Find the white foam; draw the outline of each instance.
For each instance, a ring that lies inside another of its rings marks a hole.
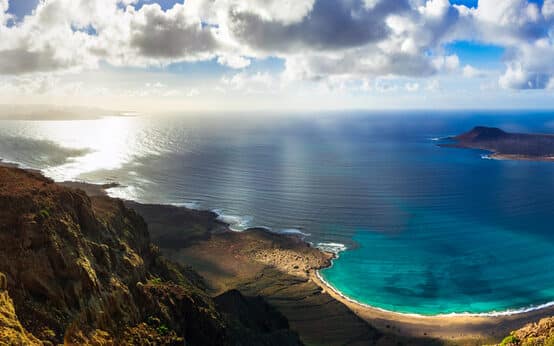
[[[490,155],[486,154],[482,154],[481,157],[481,159],[488,160],[493,160],[493,159]]]
[[[139,197],[141,194],[141,189],[134,186],[117,186],[112,188],[106,189],[108,196],[125,200],[136,201],[140,201]]]
[[[200,210],[201,208],[199,203],[195,201],[190,201],[192,202],[187,202],[171,203],[171,205],[178,207],[183,207],[189,209],[196,210]]]
[[[316,244],[315,243],[315,247],[325,252],[329,252],[333,253],[338,256],[339,253],[344,251],[347,250],[347,246],[341,243],[329,242],[321,242]]]
[[[222,222],[228,224],[230,229],[234,231],[242,231],[246,229],[252,220],[252,216],[242,216],[230,215],[223,213],[220,209],[215,209],[212,211],[218,214],[217,220]]]
[[[299,235],[305,237],[307,237],[311,235],[312,234],[304,232],[301,230],[293,228],[288,228],[290,229],[282,229],[277,231],[276,233],[280,234],[289,235]]]

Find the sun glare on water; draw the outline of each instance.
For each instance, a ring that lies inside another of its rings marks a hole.
[[[146,135],[141,128],[140,122],[133,118],[119,117],[107,117],[102,119],[81,121],[69,121],[39,122],[34,124],[32,133],[27,133],[23,135],[37,139],[45,139],[53,142],[61,147],[86,150],[84,155],[68,158],[67,162],[62,165],[48,167],[44,169],[44,173],[57,180],[73,180],[78,179],[79,175],[100,170],[110,170],[117,169],[132,161],[134,157],[157,153],[148,148],[148,144],[141,140]]]

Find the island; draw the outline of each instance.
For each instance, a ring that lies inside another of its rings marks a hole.
[[[548,134],[540,134],[510,133],[494,127],[476,126],[471,131],[452,137],[446,138],[454,142],[438,144],[443,147],[447,147],[477,149],[485,150],[492,153],[486,157],[493,159],[516,160],[547,161],[554,161],[554,135]]]

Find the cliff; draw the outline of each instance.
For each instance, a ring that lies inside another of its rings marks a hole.
[[[104,196],[90,198],[83,191],[62,186],[36,173],[8,167],[0,167],[0,279],[0,344],[104,344],[113,344],[202,345],[230,345],[247,344],[270,345],[300,345],[299,337],[289,330],[286,319],[262,300],[246,298],[236,291],[226,292],[215,298],[209,297],[201,277],[190,269],[166,260],[151,242],[147,226],[141,216],[126,207],[121,201]]]

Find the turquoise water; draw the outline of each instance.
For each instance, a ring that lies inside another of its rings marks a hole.
[[[0,157],[40,169],[57,180],[75,179],[95,182],[118,181],[124,186],[110,191],[112,195],[146,202],[169,203],[216,210],[237,230],[252,226],[265,226],[276,232],[300,234],[315,245],[342,251],[332,267],[321,272],[324,279],[347,296],[363,303],[389,310],[417,314],[480,313],[521,309],[554,301],[554,226],[554,163],[485,160],[480,151],[440,148],[433,139],[466,131],[477,125],[499,126],[508,131],[554,132],[553,112],[448,112],[344,113],[273,117],[259,115],[111,118],[86,121],[5,121],[0,124]]]

